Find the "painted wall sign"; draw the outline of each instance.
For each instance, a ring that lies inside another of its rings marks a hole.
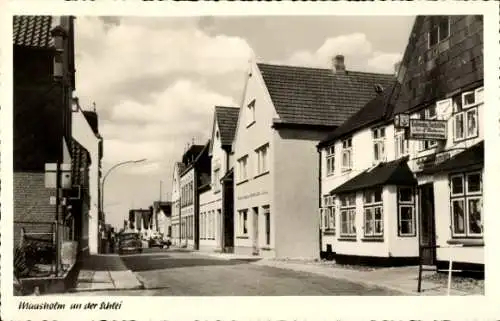
[[[394,126],[397,128],[409,128],[410,118],[409,114],[396,114],[394,118]]]
[[[414,119],[410,119],[410,124],[408,134],[408,139],[421,140],[447,140],[447,122],[443,120],[428,120]]]

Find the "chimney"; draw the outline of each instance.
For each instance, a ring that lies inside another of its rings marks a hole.
[[[394,73],[395,77],[397,77],[399,72],[399,71],[402,61],[399,61],[395,63],[394,66]]]
[[[346,70],[345,69],[344,56],[340,54],[337,54],[333,59],[333,64],[334,72],[337,73],[341,74],[345,74]]]

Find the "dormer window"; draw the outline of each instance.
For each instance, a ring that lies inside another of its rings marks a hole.
[[[248,104],[247,108],[247,112],[248,118],[247,127],[248,127],[255,123],[256,120],[255,115],[255,99]]]
[[[431,48],[435,45],[447,39],[450,35],[450,20],[448,16],[443,16],[434,18],[436,19],[431,26],[431,29],[428,34],[428,47]]]

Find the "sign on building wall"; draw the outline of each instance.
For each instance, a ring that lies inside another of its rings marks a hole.
[[[416,140],[447,140],[447,122],[443,120],[431,120],[413,119],[409,119],[409,123],[408,138]]]
[[[410,117],[409,114],[396,114],[394,118],[394,124],[395,128],[408,128],[409,126]]]

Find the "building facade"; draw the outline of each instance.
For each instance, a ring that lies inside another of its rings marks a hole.
[[[232,251],[233,243],[231,242],[234,236],[233,230],[234,226],[232,219],[234,217],[231,204],[233,200],[232,194],[227,193],[227,186],[223,184],[223,178],[233,166],[231,154],[231,148],[238,117],[239,109],[234,107],[228,107],[216,106],[214,112],[213,124],[211,137],[208,154],[211,162],[211,181],[204,185],[199,187],[200,211],[200,222],[199,226],[200,234],[200,249],[204,249],[228,252]],[[229,195],[228,199],[224,198]]]
[[[184,169],[184,164],[181,162],[175,162],[174,167],[172,178],[171,202],[172,212],[171,216],[172,232],[172,244],[176,246],[180,246],[181,240],[181,224],[180,220],[181,212],[180,199],[181,195],[180,190],[180,174]]]
[[[328,132],[334,129],[363,106],[363,102],[374,96],[373,86],[380,83],[384,86],[393,79],[393,75],[386,75],[356,72],[346,70],[343,56],[339,55],[333,59],[332,69],[322,69],[251,63],[233,145],[234,155],[234,210],[235,252],[276,257],[294,257],[319,258],[319,219],[317,214],[319,172],[316,145]]]
[[[44,239],[59,252],[64,236],[68,236],[70,227],[65,223],[64,219],[68,213],[68,209],[62,201],[64,189],[71,187],[71,149],[72,145],[71,114],[71,99],[75,86],[74,43],[74,18],[67,16],[60,17],[44,16],[14,16],[13,21],[14,89],[13,126],[14,144],[13,148],[14,174],[14,239],[17,245],[22,237],[32,235],[39,239]],[[46,164],[57,164],[62,173],[59,188],[47,188],[46,172]]]
[[[403,59],[398,67],[397,81],[337,129],[319,144],[322,175],[320,184],[322,228],[322,251],[326,256],[335,255],[336,260],[374,261],[395,264],[415,263],[421,254],[427,264],[445,265],[451,259],[462,265],[479,267],[484,263],[482,213],[482,182],[484,155],[482,116],[483,112],[483,69],[482,16],[418,16],[415,21]]]
[[[180,246],[198,250],[200,246],[199,229],[199,213],[200,209],[199,204],[199,187],[210,183],[210,161],[208,154],[209,143],[203,145],[193,145],[183,154],[183,163],[185,167],[184,171],[180,175],[180,208],[181,213],[180,220]]]

